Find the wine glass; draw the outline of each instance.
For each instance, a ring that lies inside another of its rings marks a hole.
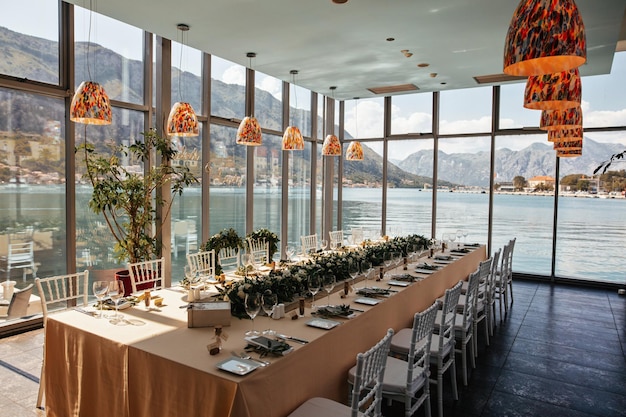
[[[382,272],[386,272],[389,269],[392,264],[394,260],[393,258],[393,254],[390,252],[385,252],[383,255],[383,259],[384,271]]]
[[[348,265],[348,269],[349,277],[350,275],[352,282],[353,287],[354,285],[354,281],[358,275],[360,271],[359,270],[359,263],[356,261],[350,261]]]
[[[254,255],[250,254],[244,254],[242,258],[242,261],[244,265],[245,269],[245,276],[247,277],[248,275],[248,271],[253,268],[254,262]]]
[[[327,305],[330,306],[330,294],[334,288],[336,283],[336,279],[334,275],[330,274],[332,275],[327,275],[324,280],[324,289],[327,293]]]
[[[441,237],[441,240],[446,246],[449,240],[449,236],[448,233],[443,233]],[[442,250],[442,252],[445,252],[445,250]]]
[[[324,239],[320,241],[320,248],[323,250],[321,251],[325,251],[328,246],[328,241]]]
[[[449,232],[448,237],[450,243],[449,248],[451,249],[456,239],[456,234],[454,233],[450,233]]]
[[[466,238],[468,234],[468,231],[466,229],[462,229],[463,241],[464,246],[466,243]]]
[[[459,229],[456,232],[456,236],[458,239],[457,249],[458,248],[460,248],[461,242],[461,240],[463,236],[463,230]]]
[[[292,245],[287,245],[285,248],[285,252],[287,256],[287,260],[290,261],[291,261],[293,256],[295,253],[295,247]]]
[[[190,265],[185,265],[184,268],[184,274],[187,280],[188,286],[190,290],[192,285],[194,283],[195,283],[196,274],[195,272]]]
[[[321,285],[321,281],[320,277],[316,274],[314,274],[310,277],[309,278],[308,283],[309,291],[312,295],[312,300],[311,309],[315,311],[315,296],[320,290]]]
[[[397,251],[393,251],[395,252],[392,252],[392,256],[393,262],[396,268],[399,267],[403,260],[402,253]]]
[[[112,324],[117,324],[122,322],[122,315],[119,314],[119,300],[123,297],[124,293],[124,286],[123,281],[119,280],[115,280],[110,282],[108,293],[109,297],[114,301],[115,307],[115,314],[110,316]]]
[[[260,311],[261,307],[261,301],[259,293],[256,292],[252,293],[246,294],[244,302],[246,312],[252,321],[252,329],[245,333],[246,336],[258,336],[259,332],[254,329],[254,319]]]
[[[369,277],[373,269],[372,263],[369,261],[362,261],[361,264],[361,273],[365,276],[366,284],[366,288],[368,285]]]
[[[93,290],[94,294],[98,300],[99,306],[99,314],[96,318],[102,318],[102,306],[104,297],[107,295],[109,288],[109,281],[94,281],[92,285],[93,285]]]
[[[278,298],[277,294],[274,294],[270,292],[267,292],[262,295],[261,305],[263,310],[270,320],[272,319],[272,315],[278,303]],[[263,331],[263,335],[270,336],[275,336],[277,333],[269,328]]]

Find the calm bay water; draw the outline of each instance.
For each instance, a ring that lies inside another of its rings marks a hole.
[[[556,275],[601,281],[626,282],[621,255],[626,244],[626,200],[616,199],[564,197],[559,199],[558,240],[556,255]],[[513,237],[517,238],[513,267],[516,272],[550,275],[554,200],[548,196],[499,194],[494,196],[493,229],[493,247],[497,249]],[[5,224],[18,218],[25,223],[37,221],[50,225],[63,225],[65,216],[64,189],[60,186],[30,186],[18,194],[15,189],[0,189],[0,221],[4,229]],[[442,233],[455,233],[460,228],[468,231],[467,242],[486,243],[488,228],[488,194],[451,192],[438,192],[436,237],[440,238]],[[401,234],[416,233],[431,237],[432,192],[414,189],[388,189],[387,230],[401,227]],[[343,228],[346,232],[357,226],[373,230],[381,230],[382,189],[351,188],[343,190]],[[227,227],[233,227],[243,235],[245,230],[245,189],[211,189],[211,234]],[[278,232],[280,226],[280,189],[255,189],[255,227],[265,227]],[[293,188],[289,194],[289,242],[299,244],[299,236],[308,233],[309,190]],[[189,190],[174,205],[172,213],[174,218],[200,218],[200,190]],[[80,188],[77,193],[77,215],[79,228],[99,219],[85,208],[91,191]],[[185,256],[179,256],[176,264],[181,263],[181,271]]]

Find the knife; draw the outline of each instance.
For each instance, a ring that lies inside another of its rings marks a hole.
[[[278,337],[282,339],[291,340],[298,343],[305,344],[309,343],[309,341],[295,337],[290,336],[282,334],[277,334],[277,338]]]

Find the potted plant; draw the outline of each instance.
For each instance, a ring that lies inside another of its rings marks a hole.
[[[85,172],[84,176],[94,188],[89,203],[90,209],[97,214],[102,214],[106,224],[115,241],[114,254],[117,261],[134,263],[160,256],[162,247],[159,237],[163,226],[163,219],[168,219],[173,202],[173,198],[168,201],[158,197],[157,190],[164,186],[170,186],[173,195],[181,195],[184,188],[199,182],[186,166],[171,166],[170,161],[176,158],[178,151],[167,138],[161,137],[154,129],[141,133],[144,140],[136,140],[129,145],[110,145],[110,153],[97,153],[93,145],[85,142],[77,148],[75,152],[84,152]],[[131,167],[151,163],[149,173]],[[157,208],[162,208],[162,218],[157,218]]]

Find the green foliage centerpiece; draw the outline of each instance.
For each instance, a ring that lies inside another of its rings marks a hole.
[[[277,235],[269,230],[265,228],[260,228],[248,234],[246,237],[252,240],[264,240],[268,243],[269,249],[269,259],[265,262],[271,262],[275,253],[277,252],[279,239]]]
[[[208,241],[202,245],[202,249],[205,251],[215,250],[216,271],[216,275],[220,275],[223,272],[219,262],[219,253],[221,249],[231,248],[234,249],[242,249],[244,246],[243,239],[238,234],[236,230],[232,228],[224,229],[210,237]]]

